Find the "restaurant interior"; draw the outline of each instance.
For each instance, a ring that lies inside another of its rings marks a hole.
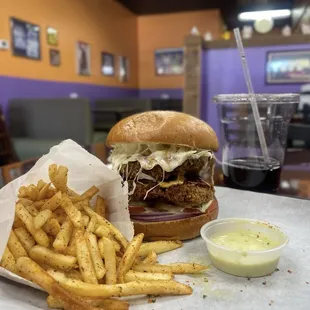
[[[308,1],[296,0],[249,1],[237,0],[228,2],[195,0],[188,1],[128,0],[56,0],[52,1],[32,0],[1,1],[0,15],[3,25],[0,29],[1,68],[0,83],[1,124],[0,129],[0,187],[28,171],[42,155],[48,153],[51,147],[71,138],[107,164],[109,150],[105,145],[106,135],[119,120],[136,113],[155,110],[172,110],[187,113],[206,121],[220,137],[220,117],[213,97],[220,94],[248,93],[233,30],[236,26],[240,29],[253,86],[255,93],[277,94],[290,93],[300,94],[300,101],[294,104],[294,109],[288,124],[284,162],[277,194],[310,199],[310,9]],[[215,170],[215,185],[224,186],[224,178],[220,162],[223,151],[221,147],[216,156],[218,163]],[[242,128],[233,134],[244,136]]]

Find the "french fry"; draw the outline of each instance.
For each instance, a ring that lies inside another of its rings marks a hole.
[[[118,267],[117,272],[117,279],[119,283],[123,283],[125,274],[129,271],[132,266],[134,262],[140,247],[143,240],[144,235],[145,234],[141,233],[137,235],[136,235],[130,243],[127,248]]]
[[[49,271],[49,273],[61,286],[65,288],[70,292],[79,296],[108,298],[113,297],[118,297],[136,295],[144,295],[148,294],[159,295],[190,295],[192,291],[191,287],[177,282],[172,280],[164,281],[135,281],[123,284],[107,285],[93,284],[85,283],[81,281],[75,280],[70,279],[59,273],[53,271]]]
[[[24,223],[15,215],[14,222],[13,221],[13,226],[14,230],[16,228],[22,227],[25,227]]]
[[[98,195],[96,199],[95,207],[94,209],[97,214],[104,218],[106,218],[107,209],[106,207],[106,203],[104,199],[104,198],[99,195]]]
[[[27,279],[37,284],[41,287],[52,296],[62,301],[64,305],[64,309],[69,310],[95,310],[93,307],[84,303],[77,297],[69,293],[64,289],[47,273],[37,264],[29,258],[23,257],[18,259],[16,264],[19,272]]]
[[[110,231],[115,238],[117,240],[118,240],[123,247],[125,249],[126,249],[129,243],[128,241],[116,227],[104,218],[99,215],[90,208],[85,206],[84,209],[84,210],[90,217],[92,216],[96,216],[98,224],[100,225],[104,225],[105,227],[109,228]]]
[[[116,258],[115,249],[114,245],[110,239],[106,238],[101,238],[103,239],[99,240],[102,244],[102,253],[101,253],[105,261],[106,271],[105,280],[106,278],[106,284],[115,284],[117,283],[116,274]]]
[[[83,236],[79,236],[76,242],[77,259],[78,261],[80,271],[82,275],[83,280],[87,283],[98,284],[98,283],[95,272],[92,262],[90,253],[85,239]]]
[[[52,211],[48,209],[47,209],[39,212],[34,218],[34,227],[35,229],[39,229],[43,227],[52,216]]]
[[[17,203],[20,203],[24,205],[25,206],[32,205],[34,202],[32,200],[25,198],[22,198],[18,199]]]
[[[147,256],[151,251],[155,251],[158,254],[165,253],[163,252],[168,252],[181,247],[183,245],[181,241],[155,241],[153,242],[143,243],[140,248],[138,255],[141,256]]]
[[[121,300],[113,299],[94,298],[90,298],[85,297],[81,298],[83,302],[94,307],[107,310],[128,310],[129,306],[127,302]],[[47,303],[50,308],[59,309],[63,309],[64,305],[62,301],[53,297],[50,294],[47,299]]]
[[[42,200],[46,198],[47,196],[47,192],[48,194],[51,183],[49,183],[45,184],[40,190],[37,186],[37,188],[39,192],[37,200]]]
[[[62,196],[61,192],[58,192],[47,201],[44,204],[41,208],[41,210],[49,209],[49,210],[53,211],[57,209],[61,204],[62,200]]]
[[[57,191],[54,187],[50,187],[48,193],[47,191],[46,198],[48,199],[52,198],[57,192]]]
[[[80,211],[75,208],[72,202],[68,197],[69,196],[63,196],[61,205],[64,210],[72,222],[75,228],[81,228],[83,225],[82,219],[82,215]]]
[[[68,271],[64,274],[69,278],[74,279],[82,281],[83,280],[82,277],[81,273],[77,270],[73,269]]]
[[[14,230],[15,234],[22,245],[28,253],[31,249],[36,243],[33,237],[32,236],[25,227],[19,227],[15,229]]]
[[[16,236],[13,230],[12,230],[9,237],[8,241],[7,246],[14,257],[16,259],[20,257],[27,256],[29,256],[21,243]]]
[[[155,251],[151,251],[142,261],[141,263],[144,264],[150,264],[148,265],[156,264],[157,262],[157,255]]]
[[[88,206],[89,208],[90,204],[89,206],[89,202],[88,200],[84,200],[76,202],[74,202],[74,199],[75,198],[71,199],[73,202],[75,207],[80,211],[84,210],[84,206]]]
[[[84,235],[84,233],[82,229],[80,229],[74,228],[73,231],[69,245],[64,251],[64,254],[68,255],[75,256],[77,255],[76,246],[76,242],[78,238]]]
[[[49,246],[49,239],[46,233],[41,229],[35,229],[33,223],[33,219],[31,215],[26,209],[24,206],[18,203],[16,206],[15,210],[16,214],[25,225],[27,229],[33,237],[38,244],[42,246],[47,247]]]
[[[28,197],[33,201],[34,201],[38,200],[39,192],[35,185],[32,184],[28,186],[26,190],[27,194]]]
[[[163,273],[172,274],[172,268],[171,266],[155,264],[154,265],[138,264],[139,265],[134,265],[132,268],[132,270],[140,272],[157,273]]]
[[[5,249],[0,263],[2,267],[14,273],[17,273],[16,262],[16,261],[13,255],[8,248],[7,246]]]
[[[71,221],[69,220],[67,220],[67,221],[63,223],[58,234],[57,235],[54,242],[53,243],[53,247],[58,251],[62,251],[67,248],[68,245],[70,241],[73,230],[73,226]]]
[[[108,228],[104,225],[99,225],[95,230],[95,234],[99,237],[108,237],[111,233],[110,229]],[[92,218],[96,218],[94,215]]]
[[[57,189],[64,193],[68,192],[67,191],[67,186],[68,168],[60,165],[57,169],[57,165],[54,164],[49,166],[49,176],[51,181],[55,187]]]
[[[87,226],[86,231],[92,233],[95,231],[97,225],[97,221],[95,216],[92,216]]]
[[[41,190],[47,183],[41,179],[37,182],[37,188],[40,192]]]
[[[97,238],[94,234],[90,233],[86,233],[85,236],[90,254],[94,269],[97,279],[99,280],[103,278],[106,272],[106,268],[104,266],[99,250],[97,242]]]
[[[150,265],[142,264],[133,266],[133,270],[141,272],[165,273],[182,274],[189,274],[198,273],[203,270],[207,269],[209,267],[198,264],[192,263],[172,263],[174,264],[160,265],[161,264]]]
[[[23,186],[19,188],[18,198],[27,198],[28,196],[27,191],[27,187]]]
[[[24,206],[26,209],[31,215],[32,216],[34,217],[38,215],[39,211],[37,209],[34,205],[35,204],[30,204],[32,205],[26,205]]]
[[[69,270],[75,267],[77,261],[76,257],[61,254],[54,252],[51,250],[41,246],[36,245],[30,250],[29,254],[30,258],[34,260],[35,262],[44,264],[57,269],[62,270]]]
[[[43,227],[44,232],[48,234],[49,235],[53,235],[51,236],[56,237],[60,230],[60,225],[56,218],[51,218],[53,219],[48,220],[46,224]],[[46,210],[48,210],[47,208]]]
[[[33,201],[33,205],[37,210],[41,210],[42,206],[49,200],[47,199],[41,199],[43,200],[38,200],[34,202]]]
[[[130,270],[126,273],[125,278],[124,277],[126,284],[127,282],[138,281],[151,281],[168,280],[172,280],[174,277],[175,276],[171,273],[155,273],[139,272]]]
[[[68,217],[66,213],[63,208],[60,208],[56,209],[53,213],[53,217],[58,221],[60,225],[64,223],[67,219]]]
[[[74,203],[79,202],[85,200],[91,200],[95,194],[96,194],[100,191],[99,190],[96,186],[93,186],[88,189],[81,195],[77,195],[71,198]]]
[[[90,220],[89,216],[84,214],[83,216],[82,214],[82,218],[83,226],[86,227],[88,226]]]
[[[198,273],[204,270],[208,269],[208,266],[203,265],[195,263],[183,263],[179,262],[181,263],[171,263],[166,265],[172,267],[172,272],[175,274],[191,274]]]
[[[59,299],[52,297],[54,296],[49,295],[47,298],[47,304],[49,308],[56,309],[64,309],[64,303]]]

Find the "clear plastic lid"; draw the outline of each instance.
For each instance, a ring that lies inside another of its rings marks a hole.
[[[300,95],[296,93],[287,93],[285,94],[255,94],[255,96],[257,103],[264,103],[285,104],[292,104],[299,103],[300,97]],[[213,97],[213,102],[219,104],[223,103],[240,104],[245,103],[243,104],[248,104],[250,103],[249,94],[221,94]]]

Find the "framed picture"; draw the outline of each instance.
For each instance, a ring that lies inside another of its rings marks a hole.
[[[184,71],[183,63],[184,53],[183,48],[173,48],[169,49],[165,49],[157,50],[155,52],[155,74],[159,76],[176,75],[182,75]]]
[[[115,68],[114,59],[114,55],[109,53],[103,52],[101,54],[101,69],[102,75],[107,76],[114,76],[115,74]]]
[[[36,60],[41,60],[40,35],[40,26],[12,17],[10,18],[11,34],[12,48],[12,52],[14,56],[23,57]]]
[[[300,50],[298,51],[271,51],[267,53],[266,72],[266,84],[278,84],[301,83],[310,83],[310,50]]]
[[[5,183],[8,183],[17,178],[23,174],[21,167],[21,163],[19,162],[11,164],[2,167],[3,174],[3,178]]]
[[[60,66],[60,51],[55,49],[50,49],[49,52],[50,65],[55,66]]]
[[[52,27],[47,27],[46,31],[47,33],[47,43],[50,45],[54,46],[58,46],[58,33],[57,29],[56,29]]]
[[[90,75],[91,73],[91,69],[90,71],[91,65],[90,63],[91,59],[91,54],[90,45],[86,43],[82,42],[77,42],[76,45],[76,57],[77,73],[80,75]]]
[[[119,56],[119,78],[121,82],[127,82],[128,80],[128,66],[129,68],[128,58],[124,56]]]

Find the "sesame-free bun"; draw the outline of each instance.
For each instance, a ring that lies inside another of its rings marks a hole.
[[[207,124],[201,120],[185,113],[170,111],[150,111],[130,116],[120,121],[115,125],[113,126],[108,135],[106,142],[107,146],[114,146],[115,144],[134,143],[154,143],[167,144],[182,145],[200,149],[206,149],[214,151],[218,151],[218,139],[213,129]]]
[[[165,240],[187,240],[192,239],[200,235],[200,230],[202,226],[206,223],[216,219],[217,218],[219,209],[217,200],[215,199],[212,203],[210,207],[201,215],[183,219],[171,221],[151,222],[133,221],[135,234],[144,233],[144,239],[148,241]]]

